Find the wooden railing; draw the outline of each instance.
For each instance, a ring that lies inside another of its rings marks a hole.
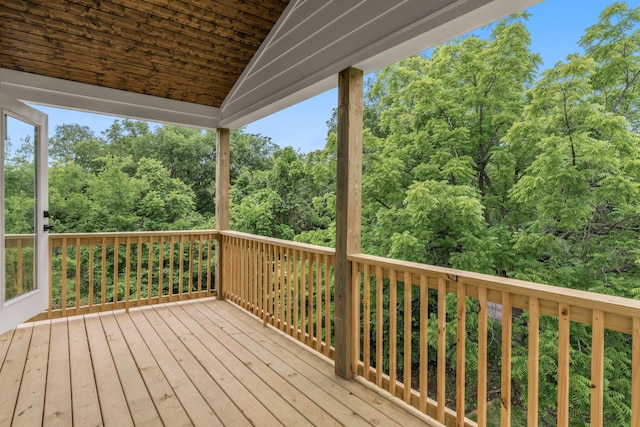
[[[448,426],[480,426],[497,422],[489,418],[490,402],[498,402],[500,425],[511,426],[514,396],[525,402],[527,426],[539,425],[541,347],[549,344],[539,338],[553,324],[555,354],[550,358],[556,383],[554,416],[558,426],[569,426],[572,391],[582,386],[591,397],[589,421],[591,426],[603,426],[607,369],[605,336],[623,334],[631,360],[630,385],[627,395],[631,406],[630,424],[640,427],[640,301],[359,254],[348,256],[352,271],[355,349],[351,357],[356,374]],[[335,253],[333,249],[227,231],[158,232],[66,234],[50,235],[51,268],[49,274],[52,286],[50,308],[35,319],[50,318],[211,296],[217,287],[214,281],[215,242],[220,245],[223,296],[276,328],[332,359],[335,355],[334,314],[334,275]],[[576,325],[587,325],[590,365],[590,380],[583,384],[570,383],[570,366],[577,349],[572,346],[571,332]],[[515,380],[512,367],[513,348],[524,349],[525,368]],[[26,244],[15,241],[4,244],[17,248]],[[488,351],[498,343],[497,356]],[[512,390],[514,383],[524,387]]]
[[[5,262],[5,277],[7,289],[7,297],[11,298],[14,296],[21,295],[26,291],[33,289],[35,279],[34,256],[34,251],[35,235],[31,234],[7,234],[5,237],[5,259],[1,262]]]
[[[102,311],[120,309],[165,302],[213,296],[215,243],[219,237],[217,231],[197,231],[66,234],[52,234],[49,238],[50,265],[49,278],[51,285],[49,309],[35,319],[53,318]]]
[[[511,425],[512,393],[512,343],[514,319],[524,319],[527,351],[526,390],[520,390],[527,395],[527,426],[537,426],[539,421],[539,394],[540,320],[544,315],[557,319],[557,426],[568,426],[570,406],[570,352],[570,325],[578,323],[591,325],[591,384],[572,384],[572,387],[585,387],[591,395],[590,426],[603,426],[603,414],[605,357],[604,334],[613,331],[628,335],[632,344],[631,400],[631,426],[640,426],[640,301],[413,263],[359,254],[349,257],[353,265],[353,277],[359,303],[358,322],[363,349],[355,355],[359,375],[447,425],[476,425],[465,417],[467,401],[472,400],[477,412],[477,425],[487,426],[487,401],[488,367],[499,366],[499,395],[501,407],[501,426]],[[467,334],[477,333],[477,359],[476,398],[469,400],[466,371],[466,361],[470,354],[467,346]],[[490,360],[487,352],[489,322],[498,319],[501,324],[500,341],[501,353],[498,360]],[[447,408],[447,385],[452,384],[455,391],[455,412]],[[427,352],[435,347],[435,379],[428,378],[431,357]],[[455,326],[455,340],[447,340],[447,327]],[[455,357],[447,367],[447,350],[455,348]],[[454,366],[455,383],[448,378],[449,368]],[[415,370],[407,367],[418,366],[417,381],[413,377]],[[490,306],[496,310],[496,315],[490,316]],[[402,375],[397,375],[402,364]]]
[[[224,297],[232,301],[262,319],[265,325],[270,324],[305,344],[329,357],[333,357],[333,314],[332,287],[334,271],[334,250],[327,248],[262,237],[236,232],[221,232],[223,257]]]
[[[591,396],[590,421],[592,426],[603,426],[605,379],[605,334],[619,333],[628,336],[633,367],[629,392],[632,411],[631,425],[640,427],[640,301],[365,255],[351,255],[356,338],[353,364],[358,375],[450,427],[495,424],[495,417],[489,419],[490,403],[497,402],[497,416],[504,427],[518,420],[512,415],[513,397],[526,400],[525,412],[514,416],[525,418],[529,426],[539,425],[540,329],[542,319],[555,321],[557,349],[554,359],[557,382],[555,417],[558,426],[568,426],[570,410],[570,355],[573,350],[570,339],[571,325],[586,324],[591,331],[590,384],[571,384],[571,387],[586,387]],[[224,296],[263,320],[309,346],[333,358],[333,272],[335,257],[332,249],[231,232],[222,232]],[[513,342],[516,336],[525,354],[524,389],[512,390],[514,376],[512,372]],[[497,342],[498,355],[489,354],[490,341]],[[467,365],[469,359],[475,360],[472,370]],[[477,341],[470,342],[467,335],[477,337]]]

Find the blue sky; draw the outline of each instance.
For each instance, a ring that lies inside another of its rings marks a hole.
[[[601,10],[607,5],[611,4],[613,0],[547,0],[529,9],[531,16],[528,25],[532,38],[532,50],[542,55],[543,63],[541,70],[551,67],[557,62],[565,59],[567,55],[579,51],[577,43],[587,27],[596,23]],[[326,123],[330,118],[337,101],[337,90],[333,89],[317,96],[250,124],[246,128],[246,132],[261,134],[270,138],[281,147],[290,146],[302,153],[324,148],[327,129]],[[77,123],[88,126],[98,135],[113,123],[114,117],[36,106],[49,116],[49,136],[53,135],[57,125],[68,123]],[[627,0],[629,7],[639,7],[640,0]]]

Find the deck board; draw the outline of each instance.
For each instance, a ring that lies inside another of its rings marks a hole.
[[[69,354],[68,327],[67,319],[62,319],[51,323],[51,334],[48,358],[47,379],[46,383],[43,426],[68,426],[72,424],[71,373],[70,375]]]
[[[108,343],[99,316],[87,316],[85,319],[85,325],[91,350],[91,354],[97,391],[104,424],[107,427],[124,427],[133,426],[133,420],[129,410],[123,389],[119,379],[115,364],[112,357],[104,357],[111,354]]]
[[[16,407],[13,422],[14,425],[28,427],[41,424],[44,405],[48,353],[50,334],[50,325],[46,324],[33,329],[32,336]]]
[[[416,416],[386,397],[355,381],[342,380],[334,375],[331,363],[270,327],[265,328],[257,319],[230,303],[212,299],[144,307],[140,309],[78,316],[63,320],[45,321],[21,326],[0,336],[0,425],[67,425],[143,426],[216,425],[235,426],[320,425],[324,426],[427,425],[425,419]]]
[[[26,325],[16,330],[0,371],[0,425],[9,425],[12,421],[22,378],[25,366],[33,328],[32,325]]]
[[[147,389],[141,374],[121,332],[113,313],[109,312],[100,315],[100,320],[106,336],[114,363],[118,374],[118,378],[120,382],[128,408],[136,426],[161,426],[162,424],[155,406]]]
[[[68,319],[69,337],[69,357],[71,369],[72,408],[74,425],[80,425],[90,427],[102,426],[102,419],[95,378],[94,379],[93,368],[87,335],[83,316]]]

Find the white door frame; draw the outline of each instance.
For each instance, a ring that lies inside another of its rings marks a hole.
[[[44,226],[49,224],[44,212],[48,210],[48,120],[47,115],[20,102],[0,92],[0,169],[0,298],[0,334],[31,318],[48,307],[50,288],[48,273],[49,269],[48,234]],[[5,301],[5,257],[4,178],[4,140],[6,133],[6,115],[34,126],[38,129],[35,143],[36,195],[35,219],[36,259],[35,289],[18,297]]]

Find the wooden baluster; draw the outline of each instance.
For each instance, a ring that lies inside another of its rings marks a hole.
[[[591,408],[590,427],[602,427],[603,425],[604,371],[604,353],[605,315],[603,311],[594,309],[592,315],[592,332],[591,377]]]
[[[307,280],[307,340],[305,341],[307,345],[312,346],[312,339],[314,332],[314,326],[313,293],[313,260],[312,255],[309,251],[306,255],[308,261]]]
[[[528,344],[528,407],[528,426],[538,426],[538,405],[539,401],[538,397],[539,373],[539,317],[540,313],[539,308],[539,299],[534,297],[529,297],[529,320],[528,333],[529,337]]]
[[[62,238],[62,251],[61,286],[61,307],[62,317],[66,317],[67,301],[67,250],[68,246],[67,242],[67,238]]]
[[[279,247],[273,244],[272,249],[272,273],[273,271],[272,280],[272,305],[273,323],[276,328],[280,328],[279,309],[279,292],[280,288],[279,269]]]
[[[411,326],[412,316],[412,284],[411,273],[404,271],[404,295],[403,299],[404,304],[403,311],[404,328],[403,345],[403,367],[404,399],[407,403],[411,404],[411,391],[412,387],[411,378],[412,378],[411,371],[412,330]]]
[[[488,305],[487,288],[483,287],[479,287],[478,292],[479,307],[478,316],[478,368],[477,415],[478,413],[477,421],[479,426],[487,425],[487,371],[488,325]]]
[[[369,263],[364,263],[363,268],[364,283],[363,284],[363,317],[364,315],[363,324],[363,360],[364,370],[363,375],[366,380],[370,381],[370,361],[371,321],[370,286],[371,276]],[[359,334],[355,335],[359,337]]]
[[[262,304],[262,308],[263,324],[266,328],[268,319],[267,309],[268,305],[268,297],[267,286],[268,282],[267,277],[268,276],[267,271],[268,262],[267,261],[266,244],[261,242],[260,246],[261,252],[261,282],[261,293],[263,301]]]
[[[239,278],[240,276],[239,286],[237,292],[237,303],[242,307],[246,308],[246,297],[245,292],[247,284],[247,271],[248,273],[246,254],[246,242],[243,238],[239,242]]]
[[[428,398],[427,394],[428,376],[428,306],[429,302],[428,283],[428,277],[424,275],[420,275],[420,327],[419,332],[420,336],[419,373],[419,385],[420,391],[419,408],[423,413],[427,413],[427,406]]]
[[[376,385],[382,389],[383,358],[383,331],[384,327],[383,318],[384,311],[383,302],[383,288],[384,288],[382,267],[378,265],[376,268]]]
[[[331,293],[330,286],[331,282],[330,273],[330,265],[329,256],[325,254],[323,257],[324,265],[324,280],[323,284],[324,290],[324,305],[325,315],[324,322],[325,350],[324,354],[329,358],[331,354]]]
[[[275,316],[273,311],[274,309],[274,272],[273,268],[274,264],[274,258],[272,245],[268,244],[267,247],[267,281],[268,303],[267,309],[269,316],[269,322],[273,325],[273,320]]]
[[[178,300],[182,300],[183,291],[184,283],[184,248],[185,242],[184,235],[180,235],[179,246],[179,267],[178,290]]]
[[[216,266],[215,265],[215,246],[218,238],[219,238],[217,234],[208,234],[206,242],[206,260],[204,268],[205,268],[206,280],[206,286],[207,296],[212,296],[216,295],[213,293],[215,285],[211,280],[215,281],[215,266],[212,270],[212,265]]]
[[[299,271],[300,265],[299,256],[299,252],[294,249],[293,254],[293,258],[292,262],[294,263],[293,268],[294,277],[293,282],[293,286],[294,296],[292,306],[293,304],[293,318],[294,334],[293,336],[300,340],[300,336],[299,332],[301,328],[300,319],[300,294]]]
[[[169,238],[169,269],[168,286],[169,302],[173,301],[174,291],[173,292],[174,270],[174,237],[172,234]]]
[[[106,261],[107,248],[106,237],[102,237],[101,244],[101,304],[101,311],[105,311],[106,301],[106,281],[107,259]]]
[[[157,293],[158,297],[158,302],[163,302],[164,293],[163,286],[164,264],[164,236],[160,234],[158,245],[159,249],[158,260],[158,289]]]
[[[137,258],[136,281],[136,298],[134,306],[139,306],[141,301],[141,293],[142,271],[142,237],[139,235],[137,243]]]
[[[279,302],[280,308],[280,329],[286,332],[285,312],[286,306],[286,253],[285,255],[286,249],[285,248],[279,247],[278,253],[279,257],[279,271],[280,269],[279,278]]]
[[[567,304],[559,304],[559,311],[558,315],[559,321],[558,356],[558,427],[568,427],[569,423],[569,374],[570,352],[570,306]]]
[[[80,305],[81,307],[81,267],[80,244],[80,239],[76,237],[75,242],[75,302],[75,312],[77,315]]]
[[[126,261],[125,276],[126,274],[125,281],[125,309],[127,313],[129,309],[130,293],[130,284],[131,262],[131,238],[127,236],[126,241]]]
[[[321,298],[322,294],[321,289],[321,257],[319,253],[317,253],[315,263],[315,271],[316,275],[315,286],[316,310],[315,317],[316,315],[315,340],[315,349],[319,352],[321,351],[322,331],[321,327],[322,309],[322,302]]]
[[[243,242],[239,237],[235,241],[235,263],[234,261],[235,269],[235,277],[234,281],[235,285],[233,288],[233,294],[232,299],[236,304],[241,305],[242,290],[244,279],[243,260],[242,256]]]
[[[198,257],[197,278],[198,284],[197,289],[198,297],[202,297],[204,276],[203,271],[203,251],[204,237],[200,234],[198,237]]]
[[[300,257],[300,261],[301,265],[300,270],[300,330],[301,335],[299,340],[303,342],[305,341],[306,317],[305,288],[306,290],[306,254],[303,252],[301,252]]]
[[[88,276],[89,274],[88,281],[88,304],[90,314],[93,310],[93,302],[94,294],[93,290],[94,270],[95,267],[94,262],[94,250],[95,248],[93,243],[89,243],[89,257]]]
[[[632,378],[631,385],[632,383],[631,400],[631,427],[640,427],[640,318],[634,317],[632,325]]]
[[[445,423],[446,392],[446,380],[445,376],[446,372],[446,288],[446,280],[439,276],[438,281],[438,336],[437,359],[437,420],[442,423]]]
[[[193,257],[194,247],[194,236],[190,234],[188,242],[188,255],[189,259],[188,266],[188,298],[191,299],[193,295],[193,261],[194,255]]]
[[[457,289],[457,340],[456,351],[457,355],[456,366],[456,425],[459,427],[465,427],[465,373],[466,351],[466,285],[462,282],[458,282]]]
[[[389,316],[390,320],[389,325],[389,337],[390,343],[389,348],[390,352],[389,357],[389,392],[396,397],[397,368],[397,291],[397,286],[396,269],[390,269],[390,299]]]
[[[254,315],[259,316],[260,297],[259,296],[259,286],[260,274],[259,265],[260,258],[259,243],[253,243],[253,258],[254,262],[253,275],[253,302],[252,300],[253,307],[253,311]]]
[[[510,426],[511,420],[511,367],[512,345],[512,307],[511,296],[508,292],[503,292],[502,297],[502,354],[501,383],[501,400],[502,404],[501,411],[501,426],[505,427]]]
[[[16,296],[21,296],[24,292],[24,273],[23,275],[24,266],[23,241],[19,238],[16,242],[16,251],[17,261],[16,259],[17,264],[16,269],[17,267],[16,276]]]
[[[225,276],[228,281],[229,286],[225,290],[226,297],[231,301],[235,302],[234,297],[235,293],[236,283],[238,279],[236,272],[237,254],[236,237],[229,237],[228,240],[229,244],[229,248],[227,252],[228,258],[228,266],[229,274]]]
[[[118,296],[119,280],[119,270],[118,272],[119,264],[119,238],[114,236],[114,275],[113,284],[114,288],[113,293],[113,310],[117,309]]]
[[[255,274],[253,274],[254,263],[253,256],[254,253],[253,248],[253,242],[249,240],[247,242],[247,273],[246,271],[247,278],[245,298],[247,300],[245,309],[250,312],[253,312],[253,283],[255,279]]]
[[[293,296],[292,283],[293,270],[292,249],[288,248],[286,252],[286,297],[287,301],[286,310],[286,314],[287,334],[292,335],[293,331],[292,323],[293,313],[292,314],[293,306],[292,300]]]
[[[49,288],[48,302],[47,319],[52,319],[53,303],[53,263],[51,262],[51,258],[53,254],[53,240],[50,235],[48,238],[49,251],[48,274],[49,280],[48,284]],[[104,265],[103,268],[104,271]]]
[[[148,249],[148,258],[147,289],[147,302],[149,305],[152,303],[153,291],[153,269],[154,271],[153,262],[153,254],[154,250],[153,236],[149,236]],[[157,302],[160,302],[159,298]],[[159,291],[158,294],[159,297]]]

